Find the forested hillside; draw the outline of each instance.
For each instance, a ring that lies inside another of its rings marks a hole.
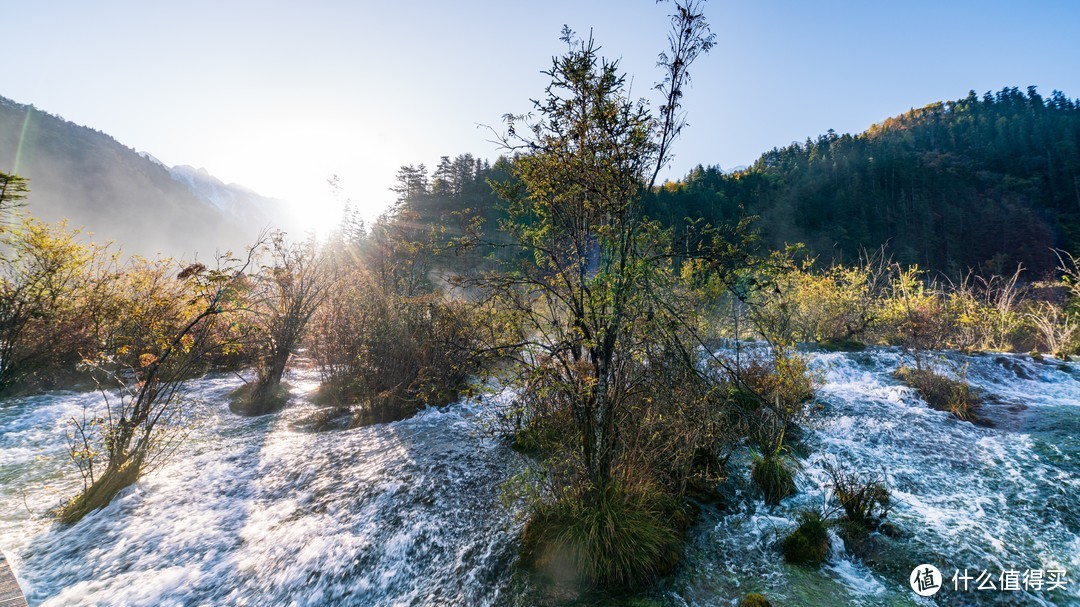
[[[1045,99],[1032,86],[1024,94],[1014,87],[980,97],[973,92],[962,100],[935,103],[886,120],[857,135],[832,133],[765,153],[748,169],[726,176],[717,167],[697,168],[681,181],[665,185],[649,212],[667,222],[685,216],[725,220],[744,212],[760,216],[766,243],[777,248],[787,242],[803,242],[823,258],[853,259],[861,248],[875,248],[887,242],[894,259],[953,274],[972,268],[1006,274],[1019,262],[1037,274],[1052,270],[1056,262],[1051,246],[1076,251],[1080,242],[1080,105],[1057,91]]]
[[[191,186],[176,179],[165,166],[123,145],[107,134],[82,126],[0,96],[0,171],[14,173],[28,179],[32,194],[27,199],[28,209],[36,216],[51,222],[65,217],[72,225],[93,233],[96,241],[121,241],[126,252],[152,256],[158,253],[189,257],[197,251],[203,257],[212,256],[216,249],[241,249],[268,220],[236,216],[212,205],[193,191]]]
[[[727,175],[717,167],[697,167],[681,180],[664,184],[646,203],[647,214],[679,229],[687,218],[702,218],[714,223],[754,214],[766,245],[775,248],[800,241],[822,260],[854,260],[862,249],[875,249],[886,243],[894,260],[956,275],[971,269],[986,273],[1011,273],[1019,262],[1036,277],[1052,271],[1057,261],[1051,247],[1080,251],[1080,104],[1057,91],[1045,99],[1032,87],[1024,93],[1013,87],[979,97],[974,93],[958,101],[935,103],[886,120],[857,135],[828,133],[815,139],[766,152],[750,168]],[[471,212],[486,217],[486,231],[496,238],[500,203],[486,182],[507,180],[509,161],[501,158],[492,165],[466,154],[453,159],[444,157],[433,172],[422,165],[403,167],[398,176],[398,211],[414,213],[413,220],[460,229],[462,216]]]

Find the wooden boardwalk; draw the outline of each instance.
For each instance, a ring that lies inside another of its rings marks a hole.
[[[0,554],[0,607],[26,607],[27,603],[6,559]]]

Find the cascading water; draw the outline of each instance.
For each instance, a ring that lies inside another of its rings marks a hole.
[[[54,394],[8,402],[0,413],[3,504],[0,543],[11,558],[30,602],[45,605],[356,605],[492,604],[500,598],[515,553],[513,519],[499,503],[499,480],[514,467],[514,453],[483,435],[475,420],[475,405],[462,404],[423,412],[411,420],[352,430],[317,433],[303,430],[300,422],[314,410],[301,395],[315,384],[304,376],[291,378],[301,394],[282,414],[245,419],[228,413],[227,394],[241,383],[236,377],[193,381],[197,423],[182,452],[104,508],[69,528],[52,525],[41,514],[78,490],[79,480],[65,461],[64,425],[98,395]]]
[[[671,582],[672,594],[691,605],[731,605],[731,597],[758,590],[783,605],[1080,605],[1080,379],[1076,363],[1035,362],[1024,356],[990,355],[967,357],[950,353],[936,357],[939,365],[956,370],[967,366],[967,381],[990,398],[982,412],[996,427],[980,427],[928,407],[916,394],[891,376],[905,360],[897,350],[877,349],[861,353],[810,353],[811,367],[825,375],[816,410],[811,413],[798,495],[768,508],[749,486],[736,482],[727,508],[703,521],[701,533],[692,541],[683,571]],[[823,510],[829,477],[824,465],[839,460],[849,469],[885,475],[895,504],[888,517],[900,537],[888,540],[872,568],[842,549],[842,541],[832,532],[832,551],[821,571],[786,565],[777,553],[776,541],[795,527],[800,509]],[[1006,571],[1065,569],[1069,580],[1065,590],[1014,590],[978,590],[974,580],[954,591],[953,574],[966,570],[974,578],[986,570],[1000,589],[999,574]],[[932,599],[915,596],[907,582],[910,571],[924,562],[940,568],[945,585]]]
[[[519,526],[499,500],[501,483],[520,469],[519,456],[485,434],[482,419],[488,403],[460,403],[400,422],[350,430],[311,432],[302,423],[316,410],[305,398],[315,379],[301,371],[291,377],[294,401],[279,415],[244,419],[228,413],[226,395],[240,383],[235,377],[210,377],[191,383],[193,429],[180,453],[101,510],[68,529],[52,523],[45,512],[78,490],[80,479],[64,453],[67,420],[100,403],[100,394],[58,393],[0,401],[0,545],[11,562],[32,605],[531,605],[511,574]],[[968,381],[993,398],[983,411],[996,427],[979,427],[933,410],[890,376],[902,361],[898,351],[877,349],[861,353],[808,354],[826,379],[803,440],[808,450],[799,480],[800,493],[775,507],[767,507],[745,479],[732,478],[724,508],[705,510],[692,532],[681,568],[649,598],[668,605],[732,605],[748,591],[762,591],[778,605],[1080,605],[1080,365],[1034,361],[1022,356],[945,356],[952,365],[968,363]],[[856,557],[835,536],[827,563],[817,570],[783,564],[774,542],[794,525],[800,509],[822,507],[827,476],[823,464],[836,457],[852,469],[886,474],[896,503],[888,518],[898,529],[886,552],[868,560]],[[952,590],[952,573],[966,568],[971,573],[1057,568],[1067,570],[1067,587],[1053,591]],[[932,598],[917,598],[907,585],[907,572],[920,563],[936,564],[945,576],[945,589]]]

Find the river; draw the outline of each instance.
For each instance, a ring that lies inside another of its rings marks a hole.
[[[245,419],[229,414],[226,395],[242,383],[236,376],[214,375],[189,383],[190,434],[177,456],[71,528],[52,523],[47,511],[77,492],[82,482],[66,454],[68,420],[101,405],[99,393],[58,392],[0,401],[0,543],[32,605],[386,605],[527,605],[543,601],[512,567],[521,523],[500,501],[500,484],[522,468],[521,457],[487,433],[485,419],[498,395],[424,411],[410,420],[356,429],[314,432],[307,422],[317,410],[306,398],[317,382],[311,371],[291,371],[292,402],[280,414]],[[894,349],[873,349],[860,353],[807,353],[825,381],[808,420],[799,494],[774,507],[766,506],[747,481],[744,466],[724,488],[724,507],[705,507],[693,528],[678,572],[640,600],[662,605],[732,605],[748,591],[764,592],[777,605],[1080,605],[1080,363],[1036,362],[1023,355],[938,355],[943,364],[968,365],[968,381],[992,398],[983,411],[996,427],[978,427],[932,409],[890,376],[903,357]],[[873,565],[853,555],[836,535],[827,563],[817,570],[783,564],[775,546],[778,537],[793,527],[799,510],[824,506],[825,462],[835,457],[853,469],[885,475],[895,500],[889,519],[898,531]],[[1033,590],[953,590],[952,574],[966,569],[972,576],[1009,571],[1065,569],[1065,588]],[[935,564],[945,576],[945,588],[932,598],[915,597],[905,575],[919,563]]]

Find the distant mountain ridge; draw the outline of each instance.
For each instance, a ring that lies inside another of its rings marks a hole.
[[[139,152],[139,155],[166,168],[173,179],[183,184],[204,203],[213,208],[227,218],[245,225],[255,224],[266,225],[279,223],[287,214],[283,201],[263,196],[251,189],[236,183],[226,184],[211,174],[204,168],[198,168],[188,165],[180,165],[169,167],[147,152]]]
[[[168,167],[151,155],[134,151],[103,132],[75,124],[27,105],[0,97],[0,171],[15,172],[30,180],[29,211],[48,222],[66,218],[72,225],[93,233],[96,241],[118,241],[126,253],[208,258],[223,250],[241,251],[261,228],[280,223],[284,215],[284,203],[235,184],[224,184],[204,170],[186,166]]]

